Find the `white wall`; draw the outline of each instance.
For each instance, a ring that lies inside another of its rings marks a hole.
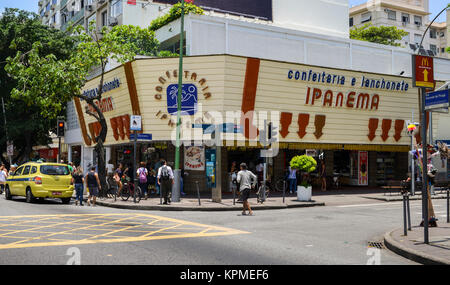
[[[404,70],[403,76],[412,77],[411,62],[411,50],[406,48],[394,47],[353,40],[332,36],[287,29],[265,24],[252,23],[219,17],[188,15],[186,21],[187,53],[192,56],[201,55],[226,54],[306,64],[386,74],[398,75]],[[450,80],[450,60],[435,58],[435,80]],[[158,40],[163,41],[178,35],[181,21],[177,20],[156,33]],[[172,28],[172,32],[168,31]]]
[[[273,0],[273,19],[274,25],[294,29],[328,35],[332,35],[345,38],[348,38],[349,34],[348,16],[349,14],[349,5],[348,0]]]

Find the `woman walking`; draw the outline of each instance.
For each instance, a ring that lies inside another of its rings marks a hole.
[[[78,166],[74,172],[72,176],[72,182],[74,185],[76,193],[76,196],[75,205],[78,205],[78,201],[80,202],[80,206],[83,206],[83,194],[84,190],[83,188],[84,180],[83,171],[81,167],[82,166]]]

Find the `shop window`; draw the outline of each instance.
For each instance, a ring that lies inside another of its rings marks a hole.
[[[377,153],[377,172],[376,181],[378,185],[386,185],[388,180],[395,180],[395,167],[394,169],[395,163],[395,153],[379,153],[381,152]]]

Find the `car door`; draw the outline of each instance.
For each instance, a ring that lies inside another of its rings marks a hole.
[[[26,189],[29,184],[29,178],[31,165],[27,165],[23,167],[25,168],[24,169],[21,175],[20,182],[19,195],[26,195]]]
[[[10,183],[10,190],[12,195],[19,195],[20,183],[20,177],[22,172],[24,168],[25,167],[21,166],[15,171],[12,177],[10,177],[11,182]]]

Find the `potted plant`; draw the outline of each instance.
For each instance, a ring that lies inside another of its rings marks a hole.
[[[317,166],[317,162],[313,157],[305,155],[298,156],[294,156],[290,162],[290,166],[292,169],[296,169],[305,174],[305,178],[302,182],[300,186],[298,186],[297,193],[297,197],[299,201],[311,201],[312,191],[312,186],[309,182],[309,173],[315,170]]]

